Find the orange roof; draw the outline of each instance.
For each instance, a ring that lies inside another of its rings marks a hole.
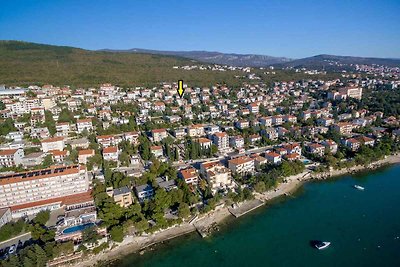
[[[300,155],[296,153],[291,153],[284,156],[285,157],[291,159],[297,158],[301,156]]]
[[[273,157],[279,157],[280,155],[274,152],[269,152],[265,154],[266,156]]]
[[[114,146],[110,146],[112,147],[107,147],[103,149],[103,154],[108,153],[114,153],[118,152],[118,148]]]
[[[204,162],[200,164],[206,169],[208,169],[218,165],[220,165],[219,161],[213,161],[209,162]]]
[[[226,137],[227,135],[227,133],[225,132],[218,132],[214,133],[215,136],[220,137]]]
[[[52,151],[48,151],[54,156],[66,156],[68,151],[66,150],[61,151],[57,150],[50,150]]]
[[[236,159],[229,160],[229,164],[230,163],[237,165],[243,164],[246,163],[253,161],[254,160],[246,156],[241,156],[243,157],[234,158]]]
[[[162,146],[151,146],[151,148],[149,149],[154,150],[162,150]]]
[[[181,174],[184,179],[189,179],[197,176],[197,172],[196,169],[192,168],[188,168],[188,169],[181,170],[180,172]]]
[[[197,139],[198,143],[209,143],[212,141],[206,138],[199,138]]]
[[[94,155],[95,153],[96,152],[92,149],[86,149],[84,150],[79,150],[78,152],[78,156],[89,155]]]
[[[166,132],[166,129],[154,129],[153,128],[152,133],[157,133]]]
[[[18,150],[19,149],[6,149],[4,150],[0,150],[0,156],[12,155],[16,153]]]
[[[24,209],[28,208],[44,206],[53,203],[58,203],[68,205],[79,203],[87,202],[93,200],[93,198],[91,195],[91,190],[86,192],[72,195],[61,197],[49,199],[42,200],[34,202],[27,203],[13,206],[10,207],[12,211]]]

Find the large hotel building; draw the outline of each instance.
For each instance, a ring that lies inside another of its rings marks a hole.
[[[36,170],[0,176],[0,208],[10,207],[13,218],[34,215],[40,211],[45,209],[52,210],[60,208],[70,198],[89,191],[89,181],[85,167],[77,165],[70,166],[59,166],[46,169]]]

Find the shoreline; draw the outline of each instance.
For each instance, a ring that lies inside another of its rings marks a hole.
[[[261,193],[254,192],[255,200],[261,201],[261,204],[251,205],[237,216],[231,211],[235,209],[223,206],[218,206],[215,210],[203,215],[191,223],[185,222],[148,235],[136,236],[126,236],[122,242],[107,250],[95,255],[87,256],[85,260],[78,262],[68,264],[68,266],[78,267],[88,267],[95,266],[101,263],[117,260],[124,256],[142,251],[156,244],[161,243],[186,234],[192,233],[199,229],[203,229],[209,227],[215,223],[220,223],[229,217],[236,218],[244,215],[266,204],[272,200],[280,196],[289,195],[294,192],[302,185],[306,182],[316,180],[324,180],[348,174],[352,174],[371,169],[376,169],[387,165],[400,164],[400,154],[388,156],[384,159],[374,162],[367,166],[355,166],[350,168],[346,168],[338,170],[333,170],[321,173],[313,173],[308,170],[296,175],[292,176],[286,178],[286,182],[279,184],[277,188]],[[254,199],[240,204],[239,209]]]

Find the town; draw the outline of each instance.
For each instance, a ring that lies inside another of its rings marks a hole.
[[[279,184],[284,184],[294,177],[299,179],[357,166],[367,166],[399,151],[399,111],[390,107],[390,98],[400,89],[399,69],[376,66],[357,66],[357,74],[342,73],[341,78],[331,80],[311,79],[265,83],[259,74],[268,70],[261,68],[239,68],[248,77],[239,88],[218,84],[207,87],[197,87],[184,80],[185,93],[181,99],[177,93],[178,82],[160,82],[158,86],[150,88],[140,86],[128,88],[110,84],[102,84],[95,88],[82,88],[50,85],[0,88],[0,167],[0,248],[3,266],[18,266],[15,254],[27,247],[37,256],[27,256],[29,260],[55,266],[78,259],[85,253],[97,253],[123,241],[128,236],[138,236],[154,233],[184,222],[194,224],[205,215],[225,205],[236,217],[246,212],[246,203],[257,203],[266,198],[266,193],[276,191]],[[223,66],[186,67],[182,69],[202,68],[225,71]],[[294,72],[319,73],[313,70],[290,70]]]

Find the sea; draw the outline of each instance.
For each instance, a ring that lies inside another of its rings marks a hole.
[[[191,267],[201,267],[216,266],[220,267],[249,266],[322,266],[326,267],[367,266],[400,267],[400,166],[399,165],[353,175],[348,175],[328,180],[306,183],[293,195],[279,198],[265,206],[237,219],[232,218],[223,223],[220,230],[208,238],[201,238],[196,232],[157,245],[142,255],[134,253],[114,263],[115,266],[174,267],[186,266]],[[313,240],[331,241],[331,246],[321,251],[314,248],[309,243]],[[355,184],[365,187],[364,191],[353,188]]]

